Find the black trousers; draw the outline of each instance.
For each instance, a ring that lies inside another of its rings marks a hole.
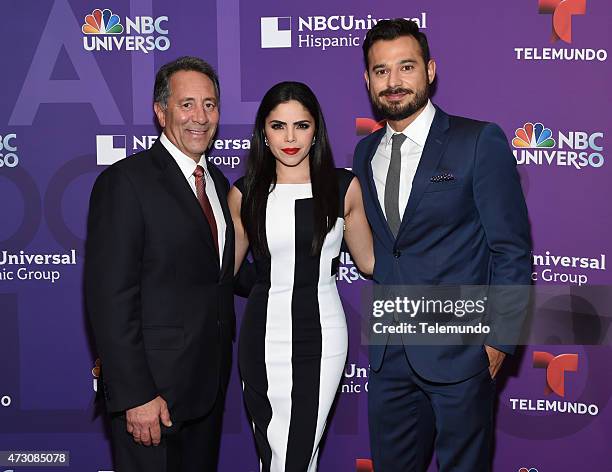
[[[217,470],[224,404],[224,395],[220,392],[213,408],[209,414],[203,417],[183,422],[173,422],[172,428],[168,428],[162,425],[162,439],[159,446],[146,446],[136,443],[127,431],[125,414],[114,415],[111,419],[111,431],[115,472],[212,472]]]

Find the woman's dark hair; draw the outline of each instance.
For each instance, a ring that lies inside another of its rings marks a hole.
[[[242,198],[241,216],[253,253],[257,256],[265,257],[270,255],[266,237],[266,209],[268,197],[276,185],[276,159],[265,143],[265,124],[270,112],[280,104],[295,100],[304,106],[313,117],[315,129],[315,142],[310,149],[309,158],[310,175],[314,206],[314,231],[311,249],[312,255],[320,253],[325,238],[334,226],[338,216],[338,185],[332,153],[323,116],[320,105],[314,94],[308,86],[299,82],[282,82],[275,85],[265,94],[259,107],[256,116],[244,183],[245,192]]]
[[[381,40],[389,41],[404,36],[412,36],[419,43],[421,50],[421,54],[426,67],[430,59],[430,53],[427,38],[425,34],[419,31],[419,27],[416,22],[402,18],[396,18],[388,20],[380,20],[367,33],[362,46],[366,70],[369,70],[368,53],[374,43]]]

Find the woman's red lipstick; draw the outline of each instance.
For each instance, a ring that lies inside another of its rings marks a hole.
[[[294,155],[298,152],[300,148],[282,148],[281,150],[285,153],[289,155]]]

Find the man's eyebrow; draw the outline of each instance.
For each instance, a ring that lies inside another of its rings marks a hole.
[[[196,101],[196,98],[188,96],[182,98],[181,101]],[[209,97],[205,97],[204,100],[207,101],[217,101],[217,98],[213,96]]]
[[[404,59],[400,61],[399,62],[398,64],[417,63],[417,60],[415,59]],[[381,64],[376,64],[372,66],[372,70],[383,68],[387,66],[387,64],[383,63],[379,63]]]

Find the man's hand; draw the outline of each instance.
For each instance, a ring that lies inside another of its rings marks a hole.
[[[491,378],[495,378],[500,369],[502,363],[506,355],[505,353],[485,344],[485,348],[489,361],[489,370]]]
[[[135,442],[146,446],[155,445],[159,445],[161,438],[160,420],[167,427],[171,427],[172,424],[166,402],[162,397],[159,396],[147,403],[126,411],[127,432],[132,434]]]

